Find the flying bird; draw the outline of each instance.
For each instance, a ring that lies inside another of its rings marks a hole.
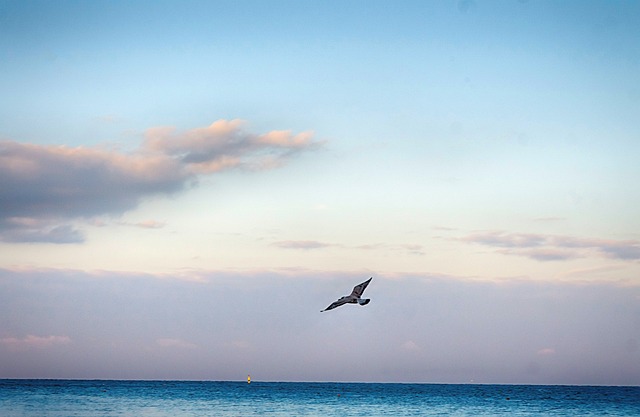
[[[342,297],[336,301],[330,304],[328,307],[320,311],[322,312],[333,309],[348,303],[358,304],[362,306],[368,304],[370,301],[370,299],[365,299],[361,298],[364,291],[372,279],[372,276],[368,280],[354,287],[350,295]]]

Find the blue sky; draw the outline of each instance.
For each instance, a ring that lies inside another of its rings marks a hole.
[[[640,384],[640,219],[637,215],[640,96],[640,6],[634,2],[458,1],[422,2],[0,2],[0,278],[5,324],[0,324],[0,377],[242,379],[247,372],[262,380],[355,380],[378,381]],[[319,315],[319,310],[369,276],[373,276],[368,307],[349,306]],[[339,371],[362,352],[372,365],[346,377]],[[363,339],[342,340],[344,332],[363,332]]]

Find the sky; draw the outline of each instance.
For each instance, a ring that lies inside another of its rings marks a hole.
[[[322,381],[640,385],[640,126],[640,3],[632,1],[445,0],[441,1],[0,1],[0,370],[0,378],[72,378],[225,380]],[[367,306],[347,305],[325,313],[319,311],[372,275]]]

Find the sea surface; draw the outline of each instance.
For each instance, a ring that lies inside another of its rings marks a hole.
[[[218,416],[342,416],[495,416],[499,415],[522,416],[640,416],[640,387],[564,386],[419,384],[366,383],[232,382],[142,381],[67,380],[0,380],[0,417],[141,416],[151,417]]]

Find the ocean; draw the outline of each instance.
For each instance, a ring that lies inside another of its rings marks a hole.
[[[568,386],[422,384],[378,383],[353,383],[241,382],[67,380],[0,380],[0,417],[84,417],[139,416],[143,417],[230,416],[342,416],[514,416],[640,416],[640,387]]]

